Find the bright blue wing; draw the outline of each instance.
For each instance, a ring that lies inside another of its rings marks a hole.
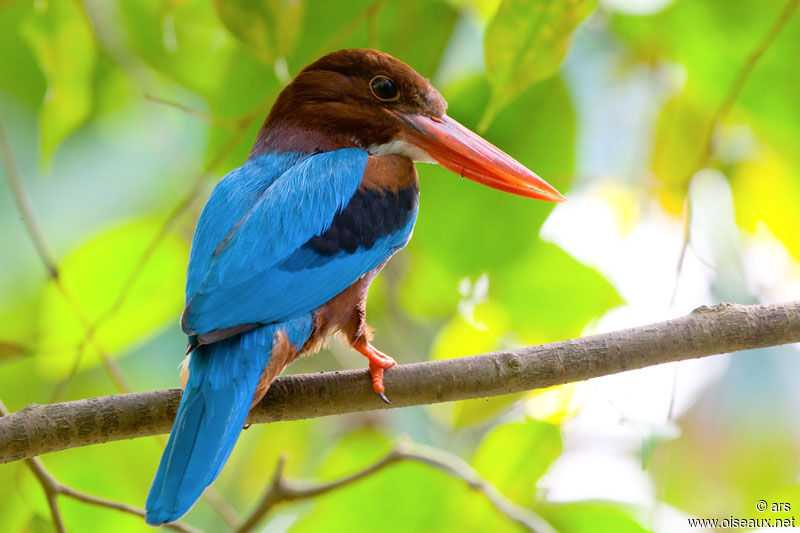
[[[217,258],[215,251],[241,220],[248,214],[270,186],[287,171],[308,156],[290,152],[279,154],[267,154],[248,160],[245,164],[229,173],[216,185],[199,218],[194,235],[187,274],[186,301],[196,292],[212,269],[212,264]]]
[[[416,213],[403,226],[357,249],[322,255],[303,245],[330,228],[335,216],[345,209],[361,183],[369,154],[359,149],[342,149],[300,159],[274,179],[256,195],[251,188],[227,184],[216,189],[202,215],[196,231],[187,284],[187,309],[184,315],[184,330],[192,335],[252,323],[266,324],[290,319],[313,310],[340,293],[364,274],[380,265],[409,240]],[[241,205],[250,203],[250,207],[242,210]]]

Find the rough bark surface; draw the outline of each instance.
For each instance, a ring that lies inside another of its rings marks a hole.
[[[500,395],[556,385],[664,363],[748,349],[800,342],[800,301],[778,304],[749,306],[726,304],[699,308],[686,316],[645,326],[548,344],[446,360],[400,365],[386,372],[387,393],[393,403],[387,406],[372,392],[368,371],[360,370],[286,376],[276,380],[261,403],[251,411],[249,423],[263,423]],[[0,464],[69,448],[169,432],[180,398],[180,388],[126,394],[46,405],[31,405],[0,419]]]

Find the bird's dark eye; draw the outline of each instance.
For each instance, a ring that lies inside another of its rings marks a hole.
[[[374,77],[370,82],[370,90],[376,98],[382,101],[393,101],[399,99],[399,89],[392,80],[384,76],[379,75]]]

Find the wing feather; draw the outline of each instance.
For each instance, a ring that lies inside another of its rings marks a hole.
[[[405,225],[365,246],[322,256],[304,245],[311,239],[327,232],[336,216],[350,203],[363,179],[368,157],[365,151],[357,149],[343,149],[314,155],[298,161],[281,172],[255,196],[249,186],[242,191],[231,185],[216,188],[203,213],[195,236],[187,284],[187,306],[182,321],[185,333],[192,335],[253,323],[267,324],[287,320],[316,309],[355,282],[359,277],[380,265],[408,241],[416,216],[416,210]],[[224,215],[227,210],[239,218],[233,221]],[[249,201],[251,206],[245,210],[238,206]],[[215,224],[215,219],[224,219],[228,224]],[[202,249],[202,253],[195,253],[194,248]]]

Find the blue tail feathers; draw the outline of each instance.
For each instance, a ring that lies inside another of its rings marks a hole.
[[[288,322],[263,326],[212,344],[199,346],[193,353],[189,365],[189,376],[169,439],[145,504],[147,523],[153,525],[174,521],[187,512],[200,496],[205,488],[215,480],[228,458],[242,430],[260,377],[270,357],[275,331],[282,330],[293,345],[299,348],[309,338],[311,327],[310,314]]]

